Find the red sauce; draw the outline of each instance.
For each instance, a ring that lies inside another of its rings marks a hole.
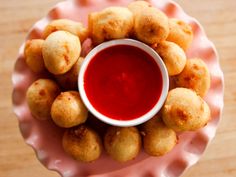
[[[84,79],[84,86],[86,94],[90,102],[97,111],[104,115],[117,120],[131,120],[141,116],[150,111],[159,100],[162,90],[162,84],[163,84],[161,72],[155,60],[146,52],[136,47],[124,45],[117,45],[105,49],[96,54],[89,64],[85,72]]]

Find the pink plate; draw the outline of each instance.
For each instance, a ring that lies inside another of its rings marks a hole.
[[[175,17],[183,20],[192,26],[194,33],[194,39],[191,47],[187,52],[188,58],[193,57],[200,57],[205,61],[209,68],[211,76],[211,86],[210,90],[205,98],[210,107],[212,115],[212,120],[206,127],[196,132],[192,132],[184,133],[179,136],[179,143],[170,153],[162,157],[150,157],[143,152],[133,161],[122,164],[116,162],[112,160],[104,153],[100,159],[92,163],[86,164],[75,161],[65,153],[62,148],[61,141],[63,130],[54,125],[52,121],[38,121],[32,117],[30,112],[26,103],[26,91],[29,85],[39,77],[45,77],[33,74],[27,67],[24,61],[23,54],[24,43],[19,51],[19,55],[17,59],[12,77],[14,87],[13,94],[13,99],[14,111],[18,118],[20,130],[27,144],[33,147],[36,153],[38,158],[48,169],[57,171],[64,177],[156,177],[176,177],[181,175],[184,170],[197,162],[210,141],[212,140],[215,135],[216,129],[222,112],[223,104],[223,74],[219,65],[217,53],[215,47],[208,39],[201,25],[193,18],[184,13],[180,6],[169,0],[150,0],[150,3],[162,10],[170,17]],[[72,0],[58,3],[49,13],[46,17],[37,22],[29,32],[27,39],[37,38],[41,38],[43,29],[51,20],[59,18],[66,18],[82,22],[87,26],[87,17],[88,13],[102,9],[109,6],[124,6],[134,0]]]

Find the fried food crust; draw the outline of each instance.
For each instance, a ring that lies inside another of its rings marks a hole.
[[[165,103],[162,112],[162,117],[165,124],[170,128],[178,132],[185,131],[194,131],[199,129],[205,126],[209,121],[211,116],[209,107],[205,101],[193,91],[189,89],[183,88],[175,88],[169,92]]]

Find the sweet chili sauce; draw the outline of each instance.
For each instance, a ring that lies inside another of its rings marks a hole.
[[[162,90],[163,81],[160,69],[154,59],[146,52],[136,47],[127,45],[117,45],[102,50],[94,56],[88,65],[84,77],[84,86],[86,94],[90,102],[97,111],[106,116],[116,120],[131,120],[140,117],[152,109],[159,100]]]

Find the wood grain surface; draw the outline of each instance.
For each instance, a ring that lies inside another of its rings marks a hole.
[[[12,92],[12,88],[11,75],[20,45],[26,36],[27,32],[34,23],[45,15],[50,8],[60,0],[42,0],[38,1],[34,0],[0,0],[0,177],[60,177],[57,173],[48,170],[40,164],[31,148],[25,144],[23,139],[19,131],[17,119],[12,110],[11,96]],[[223,70],[225,79],[225,105],[222,118],[215,138],[209,146],[199,162],[184,173],[182,177],[236,177],[236,83],[236,0],[176,0],[188,14],[198,19],[205,29],[208,36],[215,44],[219,53],[221,66]]]

